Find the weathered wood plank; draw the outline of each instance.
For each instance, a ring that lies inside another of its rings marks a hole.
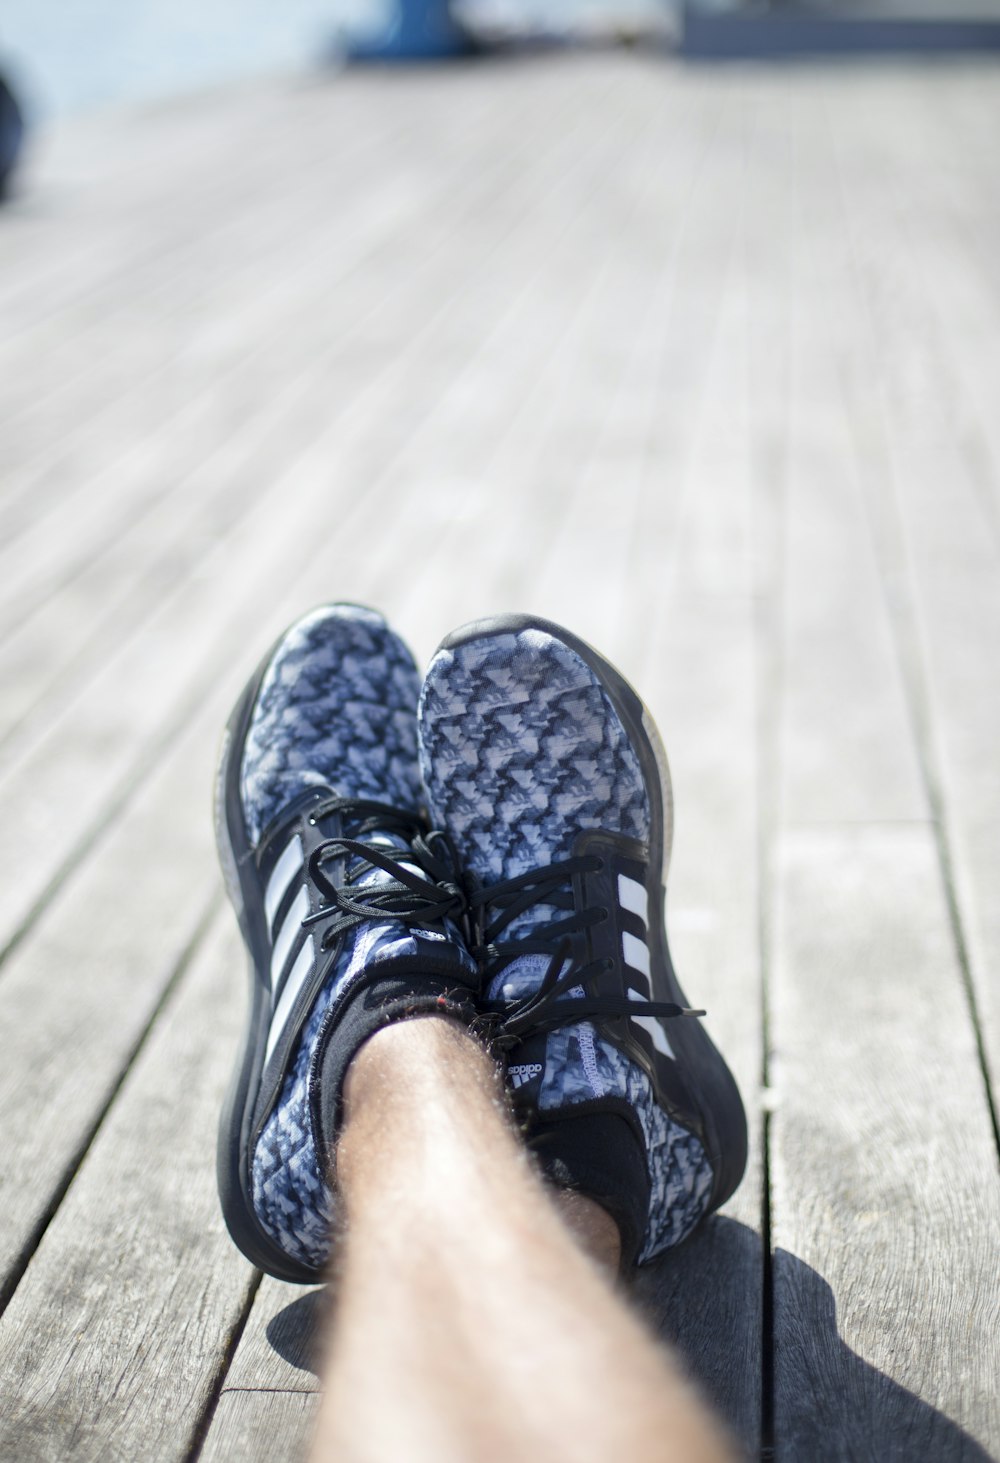
[[[302,219],[329,211],[329,192],[301,186],[321,171],[331,189],[350,179],[367,154],[377,173],[390,174],[405,159],[419,164],[421,143],[433,135],[447,151],[450,131],[441,127],[444,109],[475,128],[481,113],[495,105],[496,91],[470,87],[468,77],[452,76],[448,88],[430,87],[416,77],[386,84],[388,79],[331,75],[311,85],[292,82],[170,108],[171,116],[140,108],[109,129],[89,120],[76,155],[67,130],[55,139],[55,155],[30,171],[23,203],[14,202],[0,248],[10,246],[2,277],[12,288],[0,292],[0,306],[10,327],[0,348],[8,360],[28,342],[23,337],[60,323],[74,334],[61,342],[70,353],[80,349],[80,336],[99,326],[105,311],[179,281],[183,289],[194,287],[224,260],[241,216],[258,218],[263,238],[288,231],[287,202]],[[38,195],[73,212],[76,248],[68,253],[49,213],[38,210]],[[243,260],[252,258],[257,241],[246,237],[228,260],[238,273]],[[187,207],[170,209],[164,202],[182,189]],[[214,258],[217,235],[223,241],[222,260]],[[409,125],[400,136],[398,120],[409,112]],[[378,180],[372,172],[366,182],[378,192]]]
[[[73,438],[66,425],[75,419],[91,433],[103,417],[118,418],[117,434],[129,428],[157,380],[163,409],[194,395],[228,363],[222,347],[248,348],[260,337],[263,321],[284,322],[292,340],[303,306],[324,309],[345,290],[357,241],[379,224],[383,246],[400,233],[417,253],[426,230],[433,232],[436,203],[465,146],[472,145],[483,120],[475,108],[465,108],[470,135],[456,140],[447,124],[451,115],[442,96],[432,95],[418,112],[406,92],[376,112],[355,114],[350,124],[361,134],[352,148],[330,148],[330,136],[348,124],[336,111],[341,92],[335,87],[327,116],[315,117],[307,96],[274,133],[285,160],[278,176],[235,200],[217,187],[208,207],[197,210],[180,268],[172,257],[152,259],[143,278],[110,280],[108,305],[98,309],[88,299],[81,321],[54,320],[48,327],[55,342],[80,354],[79,369],[70,384],[86,393],[47,397],[30,373],[39,353],[39,341],[29,341],[24,349],[25,390],[45,459],[59,458]],[[26,462],[25,422],[17,417],[0,436],[3,456]],[[160,185],[164,195],[183,182],[173,174],[185,165],[178,154]],[[330,195],[354,195],[357,204],[347,215],[330,207]],[[41,355],[60,388],[68,369],[55,370],[49,349]],[[316,190],[307,185],[321,167],[326,187]],[[480,109],[485,114],[496,103],[487,93]],[[109,392],[119,371],[121,391]],[[72,200],[60,200],[72,220]],[[35,477],[43,464],[31,464]]]
[[[590,260],[584,255],[577,265],[580,275],[554,293],[547,285],[544,263],[536,265],[539,287],[523,289],[466,370],[405,449],[389,476],[412,489],[413,462],[425,452],[435,457],[438,478],[403,496],[397,538],[384,546],[391,559],[398,559],[401,544],[406,546],[404,558],[417,565],[403,581],[418,619],[433,623],[432,635],[447,627],[440,617],[441,590],[434,588],[439,568],[433,558],[413,551],[428,531],[432,541],[460,507],[465,484],[461,475],[461,457],[469,452],[471,439],[462,414],[471,397],[477,404],[473,450],[484,461],[492,443],[508,441],[507,421],[511,411],[510,397],[483,392],[477,376],[497,369],[497,342],[506,341],[524,359],[523,327],[539,327],[539,310],[551,317],[551,328],[557,331],[566,319],[576,324],[574,290],[583,286]],[[268,1281],[259,1292],[208,1435],[206,1457],[236,1457],[244,1445],[245,1416],[254,1415],[267,1435],[273,1423],[259,1420],[270,1415],[269,1395],[283,1396],[282,1388],[317,1387],[314,1372],[303,1369],[301,1351],[293,1364],[285,1359],[282,1328],[297,1349],[312,1342],[321,1292],[302,1292]],[[498,384],[508,392],[529,393],[532,383],[508,362]],[[574,225],[573,200],[550,211],[550,226],[563,234]],[[374,588],[381,577],[392,583],[383,552],[365,564]],[[478,497],[479,517],[489,508],[488,498]],[[492,586],[487,572],[482,590],[488,595]],[[576,204],[576,211],[586,212],[587,197]],[[408,614],[403,621],[409,627],[414,617]],[[619,133],[616,147],[625,141]]]
[[[865,419],[858,400],[877,372],[877,349],[863,322],[841,204],[829,187],[832,139],[821,118],[808,117],[801,127],[794,348],[787,499],[780,756],[785,790],[776,838],[775,933],[770,984],[771,1082],[777,1105],[771,1128],[775,1441],[779,1457],[879,1458],[984,1456],[961,1428],[987,1446],[995,1445],[998,1421],[993,1394],[996,1292],[970,1304],[1000,1204],[989,1122],[948,914],[916,737],[879,561],[872,562],[872,519],[858,493],[886,490],[870,464],[857,462],[859,440],[844,412],[842,388],[848,382],[854,422]],[[882,131],[871,174],[890,169],[902,139],[890,128]],[[860,149],[875,123],[862,89],[849,140]],[[887,243],[867,219],[866,252],[886,251]],[[961,1258],[941,1268],[956,1234],[962,1234]],[[973,1193],[962,1176],[986,1173]],[[884,343],[899,366],[901,342]],[[900,427],[911,408],[898,400]]]
[[[316,1393],[272,1391],[232,1390],[223,1393],[203,1451],[199,1456],[200,1463],[300,1463],[305,1456],[315,1423],[319,1399]]]
[[[995,976],[1000,960],[1000,931],[995,894],[1000,858],[1000,791],[996,731],[1000,714],[1000,678],[996,670],[996,648],[1000,640],[1000,546],[991,530],[990,517],[959,451],[913,452],[899,448],[894,463],[914,593],[915,626],[926,683],[929,743],[939,786],[950,867],[975,997],[984,1052],[995,1099],[1000,1098],[1000,988]]]
[[[422,443],[419,467],[428,478],[440,457],[467,477],[476,506],[440,552],[442,566],[464,563],[467,553],[482,561],[473,601],[468,576],[449,573],[440,593],[453,605],[452,620],[523,604],[570,624],[617,657],[633,648],[619,628],[622,604],[631,600],[626,579],[635,498],[657,391],[657,357],[670,326],[669,291],[681,229],[678,216],[660,203],[675,189],[687,197],[703,161],[709,119],[699,116],[686,128],[676,127],[672,109],[665,109],[639,149],[628,139],[617,168],[618,212],[606,216],[595,181],[613,162],[595,159],[577,218],[562,209],[552,214],[552,240],[528,296],[466,378],[466,400],[486,412],[498,391],[533,370],[541,372],[527,399],[521,395],[495,461],[484,454],[479,436],[454,424]],[[499,505],[490,557],[482,554],[481,523],[493,500]],[[669,134],[673,145],[664,157],[663,141]],[[643,115],[650,105],[639,91]]]
[[[438,108],[438,132],[407,139],[435,160],[431,170],[407,168],[407,155],[374,171],[375,183],[365,189],[346,220],[327,203],[320,229],[293,209],[267,256],[251,255],[250,269],[231,269],[225,292],[215,291],[211,324],[191,332],[187,301],[177,324],[142,295],[143,342],[151,341],[166,379],[149,378],[122,394],[108,374],[114,350],[102,350],[86,374],[104,411],[88,410],[86,400],[68,415],[61,402],[53,407],[59,430],[44,421],[39,428],[52,460],[43,479],[30,463],[21,498],[22,533],[12,537],[19,520],[6,523],[7,566],[0,589],[4,604],[21,605],[30,585],[34,597],[78,567],[142,508],[143,499],[163,497],[164,483],[188,473],[236,429],[261,396],[268,414],[308,388],[324,388],[336,411],[347,406],[339,379],[323,383],[320,368],[331,365],[357,390],[358,365],[368,363],[350,334],[361,326],[370,341],[378,332],[374,306],[387,308],[395,331],[409,338],[430,304],[437,304],[442,283],[483,267],[480,255],[456,258],[455,237],[477,209],[500,213],[505,185],[524,196],[551,151],[567,144],[559,135],[533,154],[500,153],[470,181],[466,150],[476,144],[476,127],[448,147],[447,110]],[[125,357],[128,384],[141,373],[131,351],[131,322],[110,335]],[[5,458],[24,480],[24,445],[7,444]],[[252,206],[236,223],[250,239],[259,232]],[[399,297],[418,309],[417,322],[399,318]],[[358,193],[365,158],[360,158],[357,178],[340,178],[347,191]],[[297,176],[300,196],[314,198],[305,169]],[[549,99],[543,115],[558,117],[560,102]],[[59,512],[60,532],[54,535],[50,515]],[[268,205],[266,218],[286,216]],[[335,368],[345,355],[353,370]],[[203,257],[213,260],[209,240]],[[385,359],[392,359],[387,335]]]
[[[755,430],[748,395],[749,353],[746,242],[754,224],[728,189],[729,226],[716,214],[717,201],[690,207],[704,228],[686,235],[685,247],[715,265],[715,321],[702,315],[697,331],[686,330],[683,308],[676,324],[692,343],[691,377],[701,388],[691,409],[691,436],[674,460],[663,451],[662,437],[649,458],[634,527],[632,563],[646,570],[632,585],[638,612],[628,617],[633,653],[642,653],[637,679],[664,733],[675,787],[675,840],[667,918],[675,961],[691,998],[708,1009],[706,1024],[732,1067],[744,1097],[750,1130],[749,1167],[739,1191],[707,1229],[642,1277],[641,1294],[655,1302],[661,1334],[672,1341],[751,1457],[760,1446],[763,1255],[760,1231],[763,1177],[759,1092],[762,1058],[759,926],[755,618],[750,465]],[[716,138],[721,168],[743,169],[737,136],[754,136],[754,108],[741,96]],[[670,519],[660,513],[671,497],[665,474],[676,464],[680,492]],[[668,358],[659,388],[660,401],[670,402],[674,363]]]
[[[899,98],[890,120],[893,128],[892,166],[872,166],[864,140],[871,134],[870,119],[863,110],[838,135],[839,185],[846,202],[856,271],[870,317],[878,373],[876,394],[886,423],[901,444],[954,445],[974,459],[984,455],[991,464],[994,480],[1000,467],[1000,441],[995,400],[1000,361],[996,348],[1000,311],[1000,293],[993,264],[1000,243],[990,142],[999,112],[992,88],[974,83],[970,86],[942,76],[932,107],[927,77]]]
[[[258,1290],[237,1351],[226,1375],[224,1391],[236,1390],[317,1392],[320,1388],[326,1324],[332,1307],[331,1294],[326,1286],[307,1287],[290,1284],[265,1276]]]
[[[632,658],[643,649],[642,609],[661,592],[676,546],[675,521],[683,491],[682,466],[697,425],[697,411],[686,417],[671,399],[672,363],[667,345],[683,337],[690,347],[682,378],[699,405],[712,345],[714,320],[724,288],[736,221],[721,200],[729,195],[706,185],[706,179],[729,169],[731,130],[738,126],[738,109],[731,102],[708,120],[686,130],[684,148],[673,142],[672,173],[664,180],[658,158],[635,205],[643,226],[631,271],[622,269],[620,246],[612,262],[611,285],[587,354],[592,362],[590,374],[573,378],[561,432],[546,443],[550,488],[572,502],[572,518],[556,531],[537,569],[543,605],[600,645],[629,672]],[[697,288],[688,296],[675,288],[677,277],[712,267],[718,292],[708,306]],[[573,481],[559,464],[564,455],[573,464],[572,443],[584,431],[592,434],[588,456]],[[675,428],[652,448],[658,417],[666,405]],[[689,299],[697,299],[698,325],[709,324],[703,335],[690,328]],[[674,207],[675,192],[686,200],[682,226]],[[662,152],[666,134],[653,134]],[[634,322],[626,333],[615,323]]]
[[[190,420],[181,434],[174,421],[141,439],[141,463],[157,464],[157,482],[176,472],[178,480],[169,491],[150,489],[130,511],[140,513],[132,525],[116,522],[116,533],[103,544],[84,549],[83,569],[18,625],[0,651],[4,690],[0,725],[21,719],[48,681],[53,693],[20,733],[21,741],[37,734],[39,710],[43,720],[108,646],[127,633],[177,576],[218,538],[282,469],[303,417],[322,422],[324,432],[348,414],[356,397],[375,382],[394,356],[373,354],[357,368],[358,346],[384,312],[398,318],[402,308],[414,316],[409,336],[418,335],[426,308],[420,286],[426,283],[434,299],[435,279],[422,280],[422,269],[388,269],[386,237],[402,223],[375,209],[381,245],[362,259],[360,273],[342,299],[335,294],[324,312],[330,339],[311,341],[304,328],[317,315],[313,292],[323,281],[291,269],[299,314],[287,311],[279,333],[298,337],[298,354],[289,361],[289,372],[249,423],[241,421],[236,401],[257,386],[261,359],[276,347],[277,339],[255,347],[248,360],[240,354],[245,338],[236,334],[237,381],[213,379],[211,392],[202,395],[213,406],[198,431]],[[474,188],[458,187],[459,168],[439,168],[449,187],[430,191],[418,232],[433,244],[424,259],[452,267],[449,239],[486,200],[496,207],[496,190],[511,162],[506,158],[497,172],[486,169]],[[45,579],[22,540],[12,552],[34,594],[44,590]],[[354,242],[354,228],[365,238],[366,210],[354,210],[350,229],[338,224],[342,251]],[[94,528],[94,483],[79,501],[89,532]],[[108,511],[115,515],[125,483],[121,473],[114,477]],[[62,518],[61,551],[80,551]],[[325,286],[329,290],[337,259],[325,250]],[[184,444],[174,462],[164,461],[164,449],[177,438]],[[37,536],[42,544],[52,539],[50,522],[38,524]],[[331,390],[331,373],[340,389]]]
[[[992,680],[979,674],[995,639],[995,449],[990,206],[989,79],[972,72],[705,79],[622,57],[436,78],[355,78],[303,95],[184,109],[85,164],[70,148],[52,175],[76,196],[80,259],[68,265],[55,230],[21,212],[0,240],[0,291],[20,325],[20,416],[0,437],[26,471],[0,502],[11,527],[26,526],[28,470],[67,403],[75,452],[44,481],[66,539],[50,561],[42,550],[0,590],[51,594],[64,570],[81,575],[0,647],[11,715],[28,716],[5,750],[0,795],[6,932],[51,900],[0,979],[0,1015],[24,1035],[0,1084],[5,1130],[19,1135],[10,1177],[8,1274],[16,1272],[120,1079],[215,885],[204,800],[216,727],[267,636],[312,599],[353,596],[383,605],[423,653],[456,622],[495,608],[532,607],[572,624],[620,661],[652,705],[671,752],[679,803],[670,921],[679,966],[739,1077],[754,1117],[760,1073],[757,827],[780,811],[776,957],[771,990],[778,1445],[787,1457],[981,1457],[999,1441],[989,1382],[996,1369],[995,1160],[909,717],[928,707],[922,752],[940,796],[957,902],[990,1051],[997,1020],[988,975],[997,950],[988,897],[997,858],[991,753]],[[196,1142],[135,1098],[154,1054],[200,1038],[178,1025],[192,970],[158,1019],[15,1294],[0,1344],[22,1387],[19,1435],[58,1456],[76,1407],[88,1455],[181,1457],[218,1380],[224,1382],[203,1456],[269,1458],[310,1429],[314,1372],[301,1364],[313,1306],[262,1287],[227,1377],[213,1372],[247,1283],[216,1219],[210,1183],[185,1219],[211,1250],[210,1310],[197,1322],[181,1425],[171,1430],[158,1389],[180,1318],[198,1315],[194,1291],[153,1279],[157,1307],[134,1370],[122,1360],[147,1262],[126,1227],[174,1197],[133,1149],[149,1133],[168,1172]],[[760,1147],[726,1216],[646,1278],[645,1299],[750,1447],[758,1434]],[[308,133],[278,191],[303,225],[288,274],[268,285],[284,236],[239,161],[254,139],[275,155]],[[378,117],[382,184],[346,159],[333,170],[356,210],[312,187],[334,119]],[[113,1193],[124,1258],[117,1280],[87,1272],[82,1241],[99,1189]],[[257,221],[263,232],[239,257],[198,341],[177,330],[224,274],[218,249]],[[27,349],[73,328],[64,384],[33,408],[28,387],[47,378]],[[194,159],[192,219],[156,233],[166,179],[177,186],[182,151]],[[898,565],[872,558],[893,472],[900,492]],[[258,361],[183,418],[177,411],[251,344]],[[777,645],[785,691],[776,745],[772,681],[754,668],[753,619],[765,672]],[[121,1376],[128,1406],[98,1419],[83,1394]],[[47,301],[16,300],[9,259],[33,240],[19,279],[53,287]],[[328,241],[346,286],[309,309]],[[137,408],[112,407],[87,438],[87,408],[121,382]],[[157,343],[136,340],[127,313],[151,289]],[[100,214],[146,147],[159,166]],[[119,509],[147,513],[115,546],[101,544]],[[101,463],[120,477],[83,513]],[[115,1175],[120,1141],[136,1188],[123,1199]],[[778,760],[781,806],[756,774]],[[399,118],[414,120],[412,139],[393,150]],[[82,352],[102,342],[102,358],[84,378]],[[134,887],[155,845],[157,880]],[[213,170],[230,165],[226,187],[210,197]]]
[[[983,403],[1000,378],[1000,360],[983,336],[1000,322],[1000,286],[975,260],[974,249],[996,228],[990,213],[966,188],[956,192],[941,142],[927,138],[930,205],[924,197],[924,174],[880,188],[843,149],[839,167],[850,227],[861,330],[868,330],[877,367],[877,415],[869,422],[852,402],[861,445],[875,464],[869,475],[869,504],[908,674],[909,690],[939,828],[942,861],[950,880],[995,1109],[1000,1081],[1000,1011],[993,974],[1000,952],[993,914],[1000,822],[1000,787],[996,778],[995,731],[1000,685],[993,663],[1000,624],[1000,459],[990,441],[996,424]],[[919,137],[929,131],[921,110],[906,115]],[[881,257],[868,243],[872,231],[889,242]]]
[[[219,899],[208,814],[214,740],[220,713],[212,706],[212,729],[203,718],[147,785],[129,814],[59,892],[29,941],[13,955],[0,983],[0,1021],[10,1040],[0,1072],[0,1118],[6,1135],[0,1177],[0,1297],[16,1280],[55,1201],[70,1178],[91,1133],[213,901]]]
[[[985,1459],[1000,1446],[1000,1421],[996,1383],[1000,1360],[1000,1298],[994,1283],[1000,1188],[973,1036],[967,1017],[931,831],[916,824],[906,828],[864,827],[785,831],[780,841],[776,947],[772,983],[772,1082],[778,1102],[772,1125],[776,1443],[779,1457],[867,1460]]]
[[[781,744],[782,810],[789,822],[884,821],[927,818],[928,806],[882,593],[878,580],[852,452],[840,434],[810,433],[797,439],[790,454],[786,539],[787,564],[785,589],[788,630],[783,667],[785,692]]]
[[[0,1323],[0,1375],[6,1404],[0,1413],[0,1453],[37,1460],[184,1459],[254,1287],[255,1275],[229,1241],[218,1208],[211,1137],[232,1059],[240,1011],[232,989],[241,963],[228,923],[209,937],[136,1062]]]
[[[200,1463],[266,1460],[271,1456],[292,1461],[304,1457],[318,1407],[325,1323],[332,1303],[328,1288],[294,1286],[264,1276],[208,1427]]]
[[[361,398],[346,425],[330,432],[322,419],[322,403],[311,402],[315,417],[290,464],[224,541],[213,548],[188,581],[173,588],[137,637],[133,637],[7,774],[0,789],[0,803],[6,815],[0,827],[0,844],[18,845],[17,877],[0,890],[0,929],[9,939],[29,917],[77,837],[85,837],[130,779],[141,774],[143,760],[219,673],[220,653],[227,644],[240,643],[249,624],[263,612],[258,586],[262,582],[294,582],[311,554],[322,563],[324,523],[337,543],[351,517],[374,506],[373,480],[431,408],[477,346],[480,325],[474,316],[448,317],[448,294],[432,296],[424,331],[411,340]],[[475,270],[502,272],[504,260],[515,273],[523,266],[524,237],[517,234],[518,213],[497,232],[492,253],[478,256]],[[561,175],[565,152],[572,146],[572,134],[562,138],[545,165]],[[53,805],[60,806],[60,845],[45,837]],[[433,349],[433,369],[411,377],[412,369]],[[541,180],[524,174],[516,182],[525,195]],[[476,271],[462,278],[459,291],[475,288]],[[120,747],[128,759],[123,769],[108,754]],[[213,625],[212,643],[206,646],[200,627]],[[356,479],[367,484],[364,500],[353,490]],[[408,380],[405,402],[398,393],[401,379]]]

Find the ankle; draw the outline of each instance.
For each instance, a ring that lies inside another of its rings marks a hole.
[[[419,1117],[422,1127],[434,1122],[438,1106],[458,1102],[465,1111],[481,1102],[490,1106],[504,1102],[502,1084],[495,1064],[484,1046],[462,1024],[448,1016],[426,1015],[385,1026],[368,1039],[352,1059],[343,1085],[344,1119],[337,1151],[337,1168],[342,1181],[370,1144],[383,1142],[394,1133],[405,1133]]]
[[[375,1032],[356,1053],[349,1066],[344,1084],[345,1122],[349,1122],[359,1109],[375,1097],[390,1098],[396,1093],[412,1104],[412,1091],[400,1093],[399,1083],[429,1083],[438,1087],[442,1069],[452,1075],[469,1067],[479,1076],[494,1072],[493,1064],[485,1048],[461,1023],[447,1015],[428,1014],[390,1024]]]
[[[597,1201],[573,1190],[563,1189],[556,1191],[553,1197],[561,1218],[580,1248],[610,1277],[616,1277],[621,1269],[622,1255],[622,1239],[618,1224],[612,1215]]]

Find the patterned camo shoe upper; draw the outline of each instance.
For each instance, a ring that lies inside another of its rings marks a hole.
[[[312,786],[329,786],[345,797],[368,797],[415,811],[421,804],[415,714],[421,681],[408,650],[377,613],[355,605],[322,606],[299,621],[287,634],[264,679],[245,743],[241,773],[243,804],[249,837],[256,842],[274,817],[298,793]]]
[[[425,679],[419,713],[421,762],[432,819],[451,834],[465,868],[487,886],[570,857],[577,834],[586,829],[605,829],[647,843],[650,826],[649,798],[636,752],[598,677],[570,646],[535,628],[462,640],[459,636],[436,654]],[[542,1112],[610,1098],[628,1102],[643,1132],[651,1188],[648,1222],[639,1257],[642,1262],[683,1238],[704,1214],[713,1176],[699,1138],[669,1118],[659,1105],[646,1073],[589,1021],[577,1021],[548,1032],[537,1105]],[[549,965],[548,956],[531,953],[513,958],[494,978],[488,995],[515,999],[537,991]],[[510,923],[504,938],[537,937],[559,911],[536,902]],[[518,1048],[509,1053],[508,1069],[525,1070]]]
[[[537,630],[498,636],[439,651],[425,677],[420,716],[421,760],[427,790],[446,801],[449,828],[461,851],[467,868],[487,884],[569,855],[574,837],[581,828],[611,827],[643,840],[650,830],[648,802],[640,767],[627,735],[592,672],[568,647]]]
[[[284,639],[263,680],[246,738],[241,768],[241,791],[248,833],[255,842],[293,800],[308,789],[321,788],[338,797],[370,799],[414,812],[422,805],[415,716],[420,680],[410,654],[377,613],[359,607],[339,605],[320,608],[296,624]],[[258,1137],[250,1165],[252,1202],[259,1224],[291,1260],[319,1272],[328,1255],[334,1202],[311,1110],[317,1046],[327,1013],[357,975],[413,958],[419,949],[413,933],[403,923],[362,923],[347,935],[304,1024],[279,1096]],[[380,831],[374,842],[406,865],[408,846],[400,836]],[[357,890],[387,884],[391,875],[374,866],[357,879]],[[424,930],[419,944],[432,939],[445,943],[445,935]],[[471,957],[456,945],[457,957],[472,968]]]

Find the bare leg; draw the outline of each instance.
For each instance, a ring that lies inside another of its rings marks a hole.
[[[484,1050],[455,1024],[427,1018],[387,1028],[362,1047],[347,1077],[345,1126],[338,1151],[338,1182],[347,1213],[341,1249],[338,1301],[327,1371],[329,1380],[314,1451],[316,1463],[368,1459],[438,1463],[506,1463],[526,1457],[556,1463],[623,1458],[635,1463],[726,1463],[734,1454],[667,1354],[643,1329],[598,1266],[617,1267],[617,1229],[603,1210],[583,1199],[565,1199],[562,1218],[531,1167],[505,1112],[499,1079]]]

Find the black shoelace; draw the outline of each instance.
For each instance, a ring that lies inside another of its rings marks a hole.
[[[320,946],[326,951],[351,929],[365,922],[399,922],[415,929],[440,929],[449,921],[462,922],[468,904],[459,879],[457,855],[446,832],[429,829],[421,816],[373,800],[333,797],[318,804],[309,815],[312,823],[339,812],[344,827],[350,826],[352,835],[326,839],[310,854],[308,875],[326,903],[303,920],[304,927],[326,922]],[[400,836],[408,845],[408,851],[389,851],[363,839],[374,833]],[[334,884],[325,871],[325,865],[344,859],[346,868],[342,883]],[[376,867],[390,875],[389,881],[359,888],[359,881]]]
[[[602,996],[587,992],[588,981],[616,965],[612,957],[602,957],[579,964],[572,960],[573,937],[608,920],[610,911],[601,905],[577,910],[570,883],[576,874],[600,872],[604,860],[594,855],[573,857],[472,892],[468,903],[480,936],[475,952],[483,974],[484,989],[488,989],[495,977],[522,955],[543,954],[551,958],[538,989],[524,998],[499,998],[481,1001],[481,1009],[495,1025],[494,1044],[507,1047],[533,1034],[594,1017],[650,1016],[662,1017],[703,1016],[705,1011],[688,1009],[672,1002],[634,1000],[625,995]],[[525,938],[503,940],[501,936],[518,917],[538,905],[551,906],[559,915]],[[584,996],[569,997],[566,993],[576,987],[584,987]]]

